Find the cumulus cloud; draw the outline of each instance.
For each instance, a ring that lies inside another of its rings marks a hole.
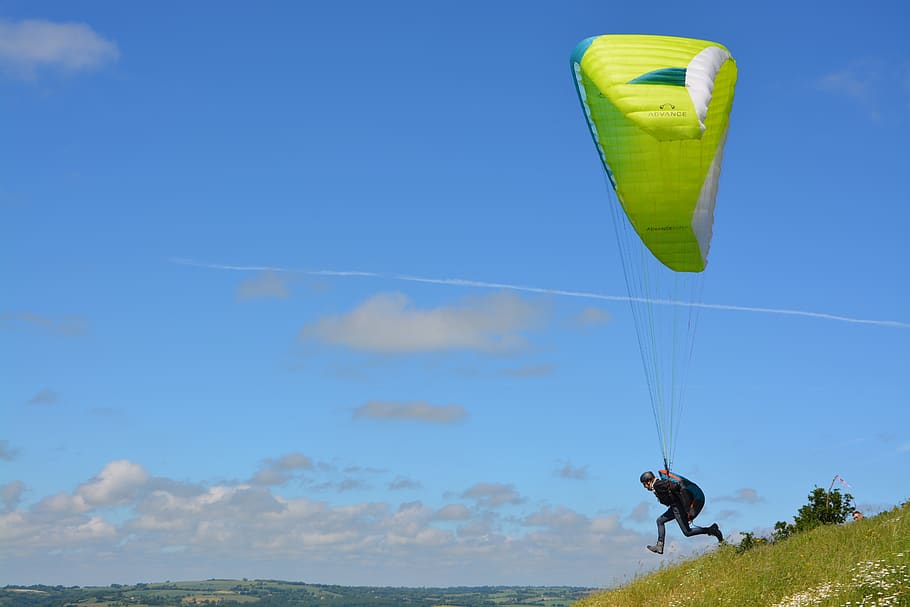
[[[394,402],[372,401],[354,409],[353,419],[400,420],[408,420],[433,423],[445,424],[463,421],[468,415],[464,407],[457,405],[433,405],[422,401],[398,403]]]
[[[40,513],[63,515],[74,515],[88,512],[91,508],[85,501],[83,497],[76,495],[61,492],[43,498],[35,505],[34,510]]]
[[[405,490],[420,489],[423,485],[418,481],[402,477],[398,477],[387,484],[387,488],[394,491]]]
[[[149,475],[141,465],[125,460],[118,460],[108,463],[97,476],[77,488],[76,497],[81,499],[89,507],[109,506],[126,502],[135,495],[137,490],[145,485],[149,480]]]
[[[629,516],[630,519],[635,522],[640,523],[647,521],[651,519],[651,507],[649,502],[642,502],[635,506]]]
[[[525,523],[534,526],[546,527],[554,529],[561,529],[578,528],[589,524],[588,518],[568,508],[562,506],[555,508],[547,506],[542,509],[535,512],[525,518]]]
[[[471,518],[471,512],[467,507],[462,504],[448,504],[437,511],[434,516],[435,519],[445,521],[463,521]]]
[[[314,462],[308,457],[301,453],[290,453],[276,459],[266,459],[250,481],[254,485],[267,485],[279,486],[285,484],[301,471],[314,469]]]
[[[575,319],[575,325],[583,327],[596,326],[606,324],[610,322],[612,318],[609,312],[601,308],[588,307],[581,312]]]
[[[433,510],[418,501],[402,504],[395,513],[390,516],[384,525],[389,531],[387,539],[392,545],[399,546],[424,547],[437,547],[451,542],[453,538],[452,532],[432,527],[429,523],[433,516]]]
[[[614,533],[618,531],[622,531],[622,527],[619,520],[619,515],[613,515],[597,517],[591,519],[591,530],[596,533],[605,534]]]
[[[482,507],[494,508],[509,504],[521,504],[524,500],[512,485],[499,483],[479,483],[474,485],[462,493],[462,497],[474,500]]]
[[[336,482],[331,482],[320,484],[317,488],[321,490],[333,490],[339,493],[361,490],[370,488],[370,484],[362,479],[348,477]]]
[[[716,497],[715,500],[721,502],[732,502],[752,504],[764,501],[764,498],[760,497],[758,493],[755,489],[747,488],[740,488],[733,495]]]
[[[223,572],[297,579],[303,570],[308,577],[333,584],[458,585],[485,583],[598,585],[613,581],[604,577],[638,573],[643,546],[651,537],[623,527],[618,516],[591,516],[560,504],[539,504],[529,511],[501,514],[498,506],[527,503],[514,486],[500,483],[477,483],[462,494],[474,507],[452,502],[437,508],[419,499],[398,504],[370,501],[332,503],[305,495],[283,495],[274,487],[239,482],[194,485],[151,476],[141,464],[124,460],[111,462],[71,493],[52,494],[27,508],[21,508],[22,485],[13,482],[0,488],[7,509],[0,514],[0,568],[12,579],[33,580],[35,571],[66,584],[84,581],[74,572],[110,583],[122,577],[168,579],[189,573],[201,579]],[[325,471],[298,453],[265,461],[270,469]],[[697,549],[711,543],[688,539],[683,548]]]
[[[292,470],[305,469],[309,469],[313,468],[313,463],[311,459],[302,453],[294,452],[283,456],[274,461],[275,465],[283,469]]]
[[[273,271],[264,271],[249,279],[244,281],[239,285],[237,294],[240,299],[279,298],[288,298],[289,292],[286,276]]]
[[[729,509],[721,509],[717,514],[715,518],[719,520],[729,520],[734,519],[738,517],[740,513],[738,511]],[[729,538],[727,540],[729,543]]]
[[[0,504],[2,504],[2,511],[8,512],[16,508],[20,501],[25,490],[25,485],[21,480],[16,480],[0,486]]]
[[[250,480],[251,484],[266,486],[280,486],[286,484],[293,477],[286,471],[278,470],[268,467],[264,467],[257,471]]]
[[[302,338],[369,352],[391,353],[435,352],[459,350],[499,353],[517,351],[527,346],[527,340],[523,333],[540,325],[544,317],[544,310],[541,305],[528,302],[513,293],[502,292],[485,296],[469,298],[459,306],[419,309],[402,293],[388,293],[374,296],[347,314],[328,316],[307,325],[301,331]]]
[[[60,23],[34,19],[15,21],[0,19],[0,63],[7,71],[28,79],[34,78],[40,68],[53,68],[68,72],[92,71],[119,58],[119,51],[116,44],[104,38],[87,25],[80,23]]]
[[[556,471],[556,475],[560,477],[560,478],[576,480],[586,480],[588,477],[588,466],[576,467],[569,463],[566,463]]]
[[[70,337],[77,337],[85,335],[89,332],[89,325],[85,319],[78,317],[67,317],[57,320],[42,315],[29,312],[7,312],[0,315],[0,326],[7,327],[19,324],[45,331],[52,334]]]

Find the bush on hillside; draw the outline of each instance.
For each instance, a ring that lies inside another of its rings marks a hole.
[[[762,545],[785,539],[795,534],[807,531],[822,525],[844,523],[850,516],[855,508],[852,495],[848,493],[843,494],[837,489],[829,491],[816,487],[808,496],[808,503],[800,508],[792,523],[778,521],[775,525],[774,531],[771,538],[761,537],[748,532],[742,534],[742,539],[737,548],[737,553],[742,553]],[[910,499],[902,506],[910,508]]]
[[[804,532],[823,525],[844,523],[855,509],[852,495],[848,493],[843,494],[837,489],[829,491],[816,487],[808,496],[809,503],[800,508],[792,523],[778,521],[775,525],[773,537],[775,541],[787,538],[795,534]]]
[[[742,539],[737,547],[736,552],[738,553],[742,553],[758,546],[764,545],[769,543],[769,539],[761,536],[756,537],[753,533],[747,532],[742,532]]]

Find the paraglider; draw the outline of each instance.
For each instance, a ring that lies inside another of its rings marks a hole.
[[[714,225],[714,212],[722,158],[737,77],[737,66],[727,48],[715,42],[665,36],[639,35],[603,35],[582,40],[571,53],[571,68],[578,95],[613,198],[614,222],[652,408],[665,469],[670,471],[697,325],[701,287]]]
[[[698,485],[689,479],[665,470],[659,470],[659,479],[650,471],[643,472],[639,479],[645,489],[654,493],[659,502],[669,508],[657,518],[658,538],[655,544],[646,546],[651,551],[658,554],[663,554],[665,537],[665,524],[675,519],[683,533],[687,537],[706,534],[716,538],[721,543],[724,538],[716,522],[708,527],[695,526],[691,524],[701,511],[705,503],[704,493]]]

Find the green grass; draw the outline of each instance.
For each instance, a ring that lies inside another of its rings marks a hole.
[[[910,607],[910,508],[906,507],[843,525],[824,526],[773,544],[763,545],[741,553],[733,546],[725,545],[701,557],[666,567],[633,580],[615,589],[594,594],[577,602],[576,607]]]

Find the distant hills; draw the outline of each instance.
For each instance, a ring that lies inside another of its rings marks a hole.
[[[0,589],[0,607],[194,607],[199,606],[222,607],[530,607],[567,607],[591,592],[592,588],[570,587],[498,587],[492,586],[439,588],[355,587],[269,580],[234,580],[212,579],[203,581],[148,583],[99,587],[29,586],[8,586]]]

